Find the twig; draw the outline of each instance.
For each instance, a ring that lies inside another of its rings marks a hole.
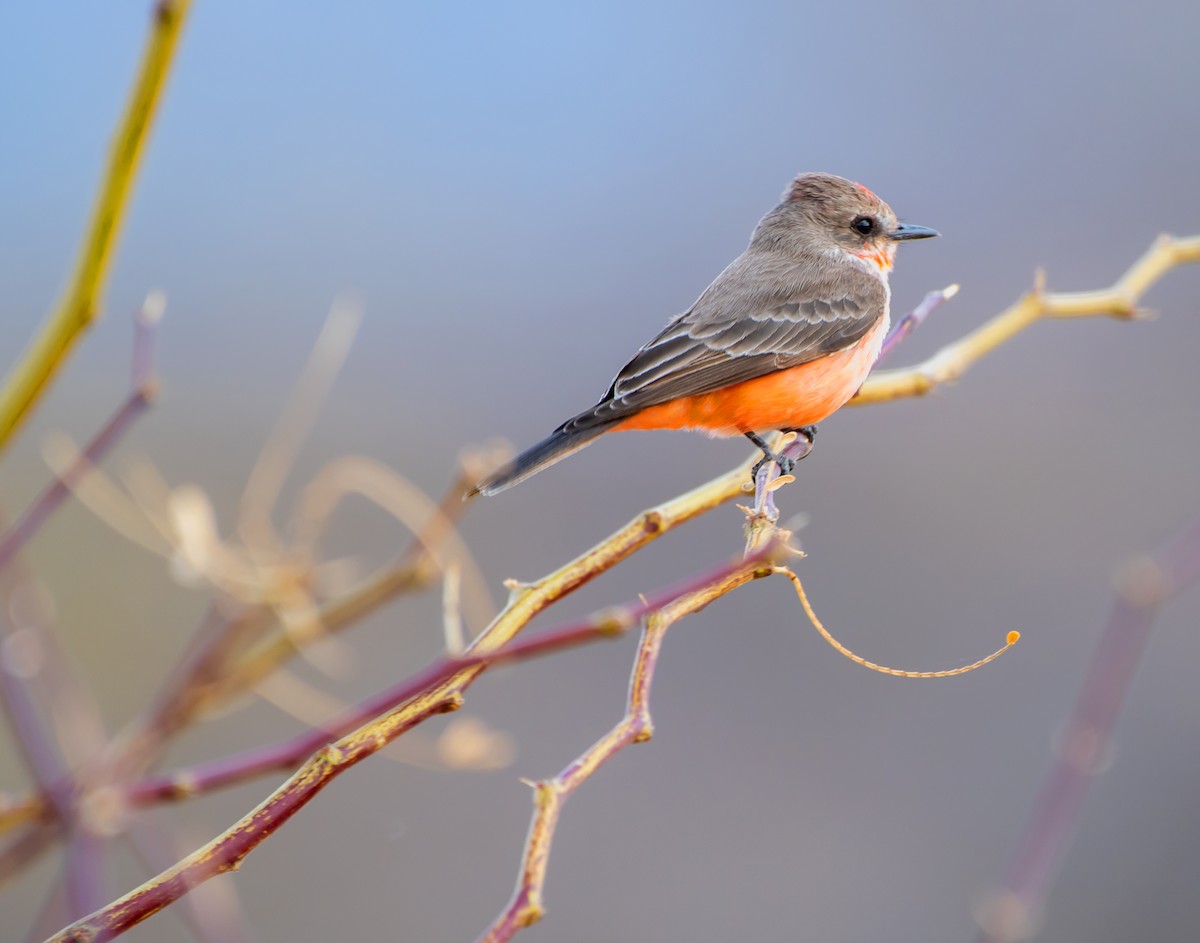
[[[63,363],[79,337],[97,316],[101,294],[149,132],[191,0],[159,0],[137,76],[112,143],[100,190],[69,285],[60,303],[17,363],[0,393],[0,450],[5,446]]]
[[[510,939],[522,928],[532,925],[544,915],[543,892],[551,847],[563,805],[570,796],[605,763],[628,745],[649,741],[654,733],[649,701],[654,674],[664,635],[670,626],[684,616],[698,612],[715,599],[750,581],[769,575],[774,569],[759,565],[780,547],[768,544],[765,548],[746,558],[742,566],[731,570],[720,580],[693,590],[647,616],[632,673],[625,717],[603,737],[551,779],[534,783],[534,812],[528,835],[517,885],[509,904],[480,938],[480,943],[501,943]]]
[[[47,821],[37,821],[16,835],[0,852],[0,886],[31,865],[38,857],[52,846],[60,833],[56,826]]]
[[[1039,286],[1006,310],[960,340],[945,347],[928,359],[912,368],[879,372],[872,375],[849,405],[865,405],[926,394],[937,386],[957,379],[975,362],[1032,324],[1042,319],[1108,315],[1128,319],[1138,316],[1137,301],[1159,278],[1178,265],[1200,261],[1200,236],[1177,238],[1164,235],[1159,237],[1147,252],[1109,289],[1066,293],[1045,293]]]
[[[1118,590],[1105,631],[1095,649],[1055,761],[1034,804],[1000,890],[986,902],[980,912],[981,943],[1011,943],[1031,937],[1077,824],[1087,792],[1095,777],[1105,769],[1117,721],[1158,612],[1164,604],[1200,581],[1200,520],[1169,546],[1128,565],[1119,581]]]
[[[77,919],[90,913],[109,899],[104,874],[104,850],[103,838],[82,827],[73,827],[67,846],[64,866],[67,909],[67,919]]]
[[[132,892],[56,934],[48,943],[101,943],[120,934],[186,894],[192,888],[218,874],[237,869],[244,858],[302,808],[336,776],[380,750],[398,736],[430,716],[457,709],[462,704],[462,692],[488,665],[526,658],[607,636],[631,626],[656,606],[664,609],[682,597],[710,600],[716,596],[705,591],[702,578],[656,595],[655,599],[609,611],[591,619],[524,642],[474,652],[457,659],[443,659],[409,682],[410,696],[404,706],[374,719],[336,742],[325,745],[263,803],[216,838]],[[770,546],[758,554],[725,566],[706,577],[715,586],[732,586],[771,571],[770,555],[776,548]],[[734,575],[747,574],[740,582]]]
[[[304,759],[322,747],[384,713],[406,703],[468,669],[507,664],[620,634],[638,623],[642,618],[697,590],[762,562],[774,548],[769,546],[751,556],[624,606],[607,609],[599,614],[539,633],[535,638],[509,644],[490,654],[471,654],[442,658],[415,676],[357,704],[330,723],[273,745],[254,749],[185,770],[149,777],[131,786],[126,796],[135,805],[189,797],[272,772],[293,769]]]
[[[100,463],[153,401],[158,388],[153,376],[152,345],[155,325],[161,315],[161,298],[152,294],[135,318],[132,388],[125,401],[69,467],[57,475],[55,479],[0,538],[0,570],[5,569],[19,551],[33,536],[71,493],[73,487],[87,471]]]
[[[34,661],[41,656],[31,653],[19,654],[20,637],[4,618],[0,636],[0,699],[18,747],[24,756],[25,764],[45,801],[57,816],[66,813],[65,798],[60,790],[55,789],[55,784],[61,781],[67,771],[53,739],[47,729],[34,697],[30,677],[36,677],[36,671],[32,665],[27,667],[20,663],[25,659]],[[37,645],[32,636],[24,637]]]
[[[153,327],[161,314],[162,301],[158,296],[150,296],[135,319],[133,367],[133,388],[121,406],[83,451],[76,462],[55,479],[0,538],[0,573],[11,566],[21,550],[70,494],[72,485],[92,466],[102,461],[151,402],[156,386],[152,376],[152,351]],[[67,822],[73,816],[69,805],[73,789],[67,770],[49,732],[43,727],[29,678],[16,676],[18,631],[4,630],[4,658],[0,658],[0,697],[41,795],[19,810],[8,809],[0,818],[0,832],[30,815],[42,815],[51,810],[56,817]],[[58,658],[57,642],[49,633],[26,628],[21,638],[39,646],[38,658]],[[36,802],[37,812],[30,808]]]
[[[239,943],[249,940],[235,882],[227,882],[223,885],[209,883],[195,895],[188,895],[180,904],[181,912],[176,914],[200,943]],[[133,823],[126,836],[133,852],[147,872],[159,871],[175,859],[184,848],[177,849],[173,846],[183,844],[182,840],[177,841],[162,828],[149,821],[148,817],[142,817]]]
[[[196,632],[189,654],[164,685],[153,707],[123,732],[111,751],[111,763],[119,765],[127,774],[140,772],[154,760],[164,743],[206,711],[244,693],[296,653],[299,640],[309,634],[306,626],[290,632],[278,624],[277,613],[264,606],[247,609],[231,621],[214,609]],[[424,528],[395,563],[388,565],[353,589],[322,607],[314,620],[327,633],[339,631],[398,596],[424,588],[438,578],[440,572],[431,549],[443,541],[465,506],[460,497],[467,483],[463,472],[458,473]]]
[[[898,345],[923,323],[926,318],[938,307],[955,296],[959,290],[958,284],[953,284],[943,289],[928,292],[917,306],[894,324],[882,345],[874,366],[876,367],[893,352]]]

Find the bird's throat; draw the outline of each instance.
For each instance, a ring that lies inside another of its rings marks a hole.
[[[893,268],[893,253],[887,246],[878,248],[866,248],[861,252],[851,253],[857,258],[872,265],[880,272],[885,274]]]

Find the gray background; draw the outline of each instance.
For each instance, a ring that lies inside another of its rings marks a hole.
[[[1107,286],[1163,231],[1198,232],[1196,3],[960,3],[196,4],[97,327],[0,471],[4,505],[19,509],[44,478],[38,442],[52,428],[86,436],[125,392],[130,313],[152,287],[169,295],[160,356],[167,396],[124,448],[211,492],[228,529],[239,487],[337,292],[352,289],[367,307],[359,341],[293,481],[346,451],[374,455],[437,494],[459,447],[501,434],[524,446],[597,397],[627,356],[730,261],[795,171],[822,168],[864,181],[909,221],[939,228],[945,238],[903,249],[892,284],[897,310],[952,280],[964,288],[892,361],[914,361],[979,324],[1028,288],[1039,265],[1059,290]],[[1145,299],[1158,321],[1039,324],[933,398],[845,412],[829,422],[783,507],[810,514],[801,573],[824,619],[850,647],[881,663],[936,669],[979,658],[1016,627],[1025,640],[990,669],[948,682],[894,681],[852,666],[816,638],[782,580],[747,587],[671,632],[655,692],[656,740],[613,761],[568,806],[551,862],[547,919],[528,940],[966,940],[974,933],[973,909],[1002,870],[1098,634],[1119,562],[1167,537],[1196,513],[1198,270],[1173,272]],[[529,794],[516,777],[551,775],[619,717],[633,639],[489,675],[471,694],[468,709],[517,738],[515,765],[495,773],[433,773],[375,760],[346,775],[246,863],[236,880],[258,939],[472,940],[508,898],[528,817]],[[135,64],[148,3],[7,4],[0,12],[0,350],[13,362],[68,274],[110,131]],[[1045,919],[1045,940],[1195,939],[1200,920],[1197,596],[1162,616],[1121,724],[1114,767],[1097,785]],[[473,508],[463,528],[490,580],[540,575],[650,506],[729,468],[747,449],[682,434],[612,436],[518,489]],[[42,534],[29,556],[56,596],[61,624],[116,726],[149,697],[205,601],[172,583],[163,565],[72,508]],[[726,558],[740,546],[740,513],[728,507],[670,536],[560,607],[560,618],[635,596]],[[349,635],[360,658],[351,679],[324,685],[347,699],[376,690],[422,665],[439,646],[436,600],[397,604]],[[255,704],[182,740],[172,760],[197,761],[295,730],[275,709]],[[263,780],[171,811],[166,817],[205,839],[261,799],[272,783]],[[396,525],[358,505],[345,514],[332,550],[383,560],[401,540]],[[55,873],[49,859],[0,897],[0,927],[21,928]],[[138,941],[185,939],[176,918],[163,914],[127,938]],[[22,783],[12,746],[0,738],[0,787]],[[135,881],[135,866],[117,856],[113,892]]]

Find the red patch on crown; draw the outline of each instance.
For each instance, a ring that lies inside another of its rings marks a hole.
[[[854,181],[854,185],[861,191],[869,197],[873,199],[878,199],[874,193],[868,188],[862,184]]]

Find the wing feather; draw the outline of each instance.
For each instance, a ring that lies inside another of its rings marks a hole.
[[[861,271],[825,280],[794,272],[763,272],[761,262],[743,255],[710,286],[692,308],[672,320],[655,338],[642,347],[618,374],[606,394],[597,405],[563,424],[560,430],[572,432],[613,424],[643,409],[682,397],[698,395],[805,363],[847,347],[866,335],[886,313],[889,299],[886,283]],[[779,291],[763,293],[762,284],[781,284]]]

